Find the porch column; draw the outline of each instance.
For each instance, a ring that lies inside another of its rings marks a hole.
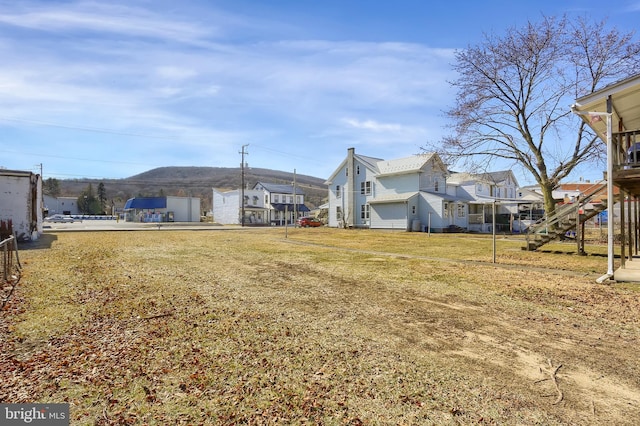
[[[621,188],[620,193],[620,201],[619,199],[620,207],[620,237],[621,241],[620,245],[621,249],[621,256],[620,254],[621,262],[621,268],[624,269],[626,261],[626,250],[625,227],[625,213],[626,205],[625,200],[626,196],[625,195],[626,193]]]

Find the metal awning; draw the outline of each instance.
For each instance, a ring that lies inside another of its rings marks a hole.
[[[294,204],[277,204],[272,203],[271,205],[275,211],[285,211],[285,209],[291,212],[294,211]],[[297,211],[302,212],[309,212],[310,210],[306,205],[302,204],[298,204],[297,207]]]
[[[135,198],[128,199],[124,207],[124,210],[141,209],[152,209],[167,208],[167,201],[166,197],[137,197]]]

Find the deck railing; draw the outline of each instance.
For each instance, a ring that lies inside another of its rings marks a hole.
[[[614,169],[623,169],[640,167],[640,130],[635,130],[631,131],[613,133],[612,138],[614,156],[613,157],[613,161]]]

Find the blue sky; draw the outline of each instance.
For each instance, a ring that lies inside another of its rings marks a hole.
[[[214,0],[0,1],[0,168],[39,171],[42,163],[44,178],[124,178],[161,166],[239,167],[241,146],[247,145],[249,167],[269,168],[328,178],[353,146],[359,154],[389,159],[420,153],[420,147],[447,134],[444,112],[453,104],[454,92],[447,82],[456,78],[451,69],[454,51],[480,42],[484,33],[500,34],[508,27],[562,14],[601,17],[624,32],[634,30],[640,20],[640,1],[591,2],[567,0],[512,1],[336,0]],[[602,171],[590,167],[575,173],[587,179],[601,179]],[[516,175],[522,184],[531,183],[526,175]]]

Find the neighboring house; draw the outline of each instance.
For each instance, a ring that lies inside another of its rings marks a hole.
[[[428,228],[436,233],[461,228],[483,232],[490,232],[491,228],[494,200],[501,215],[509,215],[518,213],[518,206],[515,200],[517,192],[517,181],[511,171],[477,174],[451,173],[436,153],[428,153],[392,160],[385,160],[356,154],[354,148],[349,148],[347,156],[325,183],[329,186],[328,225],[334,227],[368,227],[374,229],[392,229],[422,231]]]
[[[606,182],[597,182],[593,183],[589,181],[582,181],[577,183],[561,183],[557,188],[552,191],[552,196],[557,204],[568,204],[576,202],[579,197],[583,197],[586,194],[594,194],[589,204],[601,204],[606,203],[607,193]],[[543,200],[541,191],[539,185],[532,185],[519,189],[519,198],[524,199],[525,195],[530,200],[534,202],[537,208],[543,209]],[[619,197],[619,188],[613,187],[614,197]]]
[[[42,179],[40,175],[27,171],[16,171],[0,169],[0,234],[2,239],[14,234],[20,240],[33,240],[38,238],[43,231]]]
[[[328,225],[334,227],[366,227],[377,229],[421,230],[426,226],[430,226],[434,230],[442,230],[450,225],[466,225],[466,210],[457,210],[455,198],[447,195],[446,190],[447,168],[436,153],[432,153],[412,156],[395,160],[384,160],[356,154],[354,148],[349,148],[347,156],[326,182],[329,188],[329,214]],[[462,214],[462,220],[459,220],[458,212]]]
[[[222,224],[269,225],[277,225],[294,224],[297,218],[307,215],[309,210],[304,203],[304,191],[292,185],[257,182],[252,189],[226,191],[222,192],[213,188],[213,218],[215,222]],[[241,219],[244,211],[244,221]]]
[[[56,214],[71,215],[78,215],[80,214],[77,203],[77,197],[53,197],[48,195],[44,195],[44,210],[46,215],[49,216]]]
[[[518,199],[518,183],[512,170],[481,173],[477,174],[467,173],[452,173],[447,180],[447,192],[451,195],[466,202],[468,210],[468,230],[479,232],[492,232],[494,206],[496,217],[496,227],[498,232],[511,231],[512,220],[518,217],[521,203]]]
[[[195,197],[188,197],[166,196],[164,197],[139,197],[128,199],[124,206],[125,218],[126,221],[142,222],[200,222],[200,199]]]

